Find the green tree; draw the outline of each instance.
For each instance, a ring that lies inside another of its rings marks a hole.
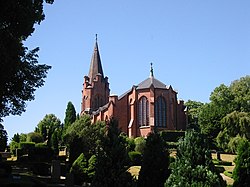
[[[7,145],[8,138],[6,130],[4,130],[4,126],[0,123],[0,151],[4,151]]]
[[[75,122],[76,118],[76,111],[74,105],[73,106],[72,102],[68,102],[65,114],[64,125],[64,129],[66,130],[69,126],[70,125]]]
[[[20,136],[20,142],[26,142],[27,138],[27,134],[23,133],[21,133]]]
[[[246,140],[241,141],[241,142],[238,148],[238,154],[235,160],[235,163],[236,165],[233,171],[233,176],[234,182],[233,186],[238,187],[246,187],[250,186],[250,142],[245,139]]]
[[[44,20],[43,4],[44,0],[27,1],[19,0],[0,1],[0,61],[1,65],[0,72],[0,119],[11,114],[14,115],[19,115],[25,111],[26,101],[34,100],[34,91],[38,88],[44,85],[44,80],[48,71],[51,67],[44,64],[38,64],[38,57],[37,53],[39,49],[37,48],[29,51],[28,48],[23,45],[23,43],[34,31],[34,24],[40,24],[42,20]],[[47,0],[44,2],[53,3],[53,0]]]
[[[78,158],[74,161],[70,170],[70,174],[71,172],[74,176],[74,178],[75,184],[81,185],[82,183],[88,179],[88,163],[83,153],[81,153]]]
[[[31,132],[27,134],[27,142],[43,143],[42,142],[44,141],[43,136],[39,133],[33,132]]]
[[[93,155],[95,154],[97,145],[103,135],[104,135],[105,125],[103,122],[98,122],[95,124],[91,124],[91,121],[90,116],[86,115],[80,117],[80,119],[75,121],[72,125],[70,125],[66,132],[65,137],[65,141],[69,148],[70,152],[70,159],[69,157],[70,162],[72,162],[82,153],[83,153],[87,160]]]
[[[238,80],[233,81],[230,86],[230,89],[234,98],[233,102],[234,108],[234,110],[242,112],[250,112],[250,76],[248,75],[244,77],[242,77]]]
[[[189,128],[193,128],[198,130],[199,128],[198,124],[198,120],[201,108],[204,104],[204,103],[196,101],[188,100],[189,101],[185,102],[185,106],[187,106],[188,110],[188,124]]]
[[[213,187],[225,186],[225,182],[222,179],[220,175],[216,173],[214,167],[209,149],[204,137],[199,133],[193,130],[190,130],[185,132],[185,138],[179,142],[177,149],[177,153],[175,161],[171,166],[172,172],[170,176],[165,183],[165,187],[172,186],[180,187],[202,186],[210,187],[215,186]]]
[[[112,118],[107,126],[105,135],[102,139],[97,148],[96,156],[95,175],[92,184],[95,187],[103,186],[106,187],[121,187],[132,186],[132,178],[131,174],[127,172],[128,156],[126,149],[126,145],[124,137],[120,136],[121,132],[118,128],[118,123]]]
[[[12,141],[14,141],[18,143],[20,142],[20,136],[17,132],[16,135],[15,133],[12,139]]]
[[[210,97],[210,102],[201,107],[199,118],[199,124],[201,128],[201,132],[207,136],[211,143],[218,136],[221,131],[225,131],[220,134],[225,134],[229,135],[229,139],[235,137],[239,133],[248,134],[249,123],[248,117],[239,117],[244,113],[245,116],[249,116],[250,108],[250,76],[246,76],[234,81],[228,86],[222,84],[218,87],[215,88]],[[220,145],[225,145],[222,141]],[[232,124],[236,124],[235,128]],[[221,141],[221,135],[219,138]],[[218,137],[216,141],[218,142]],[[240,119],[240,121],[237,120]]]
[[[166,180],[170,173],[169,168],[168,170],[169,164],[169,154],[166,149],[165,143],[161,137],[159,133],[154,132],[149,134],[146,140],[146,147],[145,147],[143,156],[141,169],[139,173],[138,186],[141,187],[146,187],[155,186],[159,187],[164,186],[164,184]]]
[[[58,118],[53,114],[47,114],[38,124],[35,130],[35,132],[42,134],[43,138],[43,139],[47,141],[47,144],[50,148],[51,144],[51,141],[52,135],[56,129],[60,129],[61,127],[61,123],[59,118]]]

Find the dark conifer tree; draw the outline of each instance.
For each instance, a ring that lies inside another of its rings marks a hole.
[[[157,131],[152,133],[150,133],[146,140],[146,146],[144,150],[143,159],[141,169],[139,174],[138,185],[140,187],[149,187],[153,186],[158,187],[163,187],[166,180],[170,173],[169,168],[168,170],[169,164],[169,154],[167,150],[164,142]]]
[[[173,187],[171,186],[181,187],[186,186],[184,187],[198,186],[217,187],[224,186],[227,184],[223,181],[221,176],[215,171],[215,168],[212,162],[211,154],[208,148],[208,145],[204,137],[199,133],[193,130],[188,130],[190,131],[186,131],[184,140],[179,141],[179,145],[177,148],[177,153],[175,161],[171,166],[172,172],[165,184],[165,187]]]
[[[105,187],[121,187],[132,186],[132,179],[131,174],[127,172],[128,156],[126,149],[126,145],[124,137],[120,135],[121,131],[118,128],[118,124],[113,118],[107,126],[106,132],[97,149],[96,157],[95,174],[92,185],[96,187],[102,186]]]

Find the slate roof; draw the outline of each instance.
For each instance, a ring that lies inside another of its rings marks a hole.
[[[98,45],[97,41],[96,41],[93,54],[92,56],[89,72],[88,78],[89,76],[91,83],[93,80],[96,76],[96,75],[100,74],[102,77],[103,79],[104,77],[104,75],[102,67],[101,60],[99,52]]]
[[[166,85],[152,76],[150,77],[138,84],[137,89],[136,87],[137,91],[139,89],[146,89],[151,87],[152,86],[155,88],[165,89],[167,88]]]

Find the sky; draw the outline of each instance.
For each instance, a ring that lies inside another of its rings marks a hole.
[[[46,19],[39,25],[35,25],[35,32],[25,41],[25,45],[32,49],[39,46],[39,63],[51,65],[52,69],[48,73],[44,86],[35,91],[35,100],[27,103],[26,111],[20,116],[11,116],[4,118],[4,125],[10,139],[17,133],[28,133],[33,131],[46,114],[55,114],[63,123],[67,104],[70,100],[75,106],[77,113],[80,113],[81,94],[83,79],[88,73],[95,42],[95,34],[98,34],[98,42],[104,73],[109,79],[111,93],[120,95],[149,77],[150,71],[150,63],[153,62],[154,77],[167,85],[171,85],[178,93],[178,99],[199,101],[204,103],[209,102],[209,97],[212,91],[221,84],[229,85],[233,81],[250,74],[250,0],[244,0],[142,0],[73,0],[55,0],[53,5],[45,4],[44,9]]]

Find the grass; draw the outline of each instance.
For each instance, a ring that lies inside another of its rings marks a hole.
[[[217,155],[214,153],[212,153],[212,156],[214,164],[218,167],[219,166],[224,168],[224,172],[221,173],[221,175],[225,181],[226,181],[228,186],[231,186],[233,184],[234,180],[232,178],[232,173],[235,166],[234,159],[235,161],[236,155],[230,154],[221,154],[221,161],[218,161],[217,159]],[[221,171],[223,171],[222,169]]]

